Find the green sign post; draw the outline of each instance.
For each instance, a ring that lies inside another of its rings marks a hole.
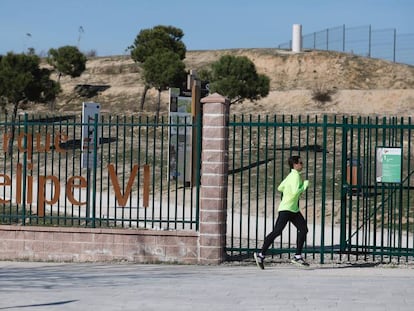
[[[401,183],[401,154],[402,156],[401,148],[395,147],[376,147],[376,181],[383,183]]]

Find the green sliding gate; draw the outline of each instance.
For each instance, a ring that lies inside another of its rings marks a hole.
[[[414,257],[414,194],[413,189],[414,151],[411,147],[414,133],[414,125],[410,119],[397,118],[345,117],[327,116],[319,117],[267,116],[263,117],[243,116],[233,116],[230,121],[228,226],[227,251],[230,260],[250,257],[252,252],[261,247],[265,236],[271,231],[277,217],[277,210],[281,197],[276,188],[289,171],[287,160],[290,155],[300,155],[304,163],[303,177],[309,180],[311,185],[300,201],[300,207],[307,221],[309,230],[304,251],[307,257],[322,262],[328,261],[370,260],[374,261],[409,260]],[[275,258],[287,258],[296,248],[296,229],[289,225],[280,238],[276,239],[269,251]],[[388,152],[396,155],[390,158]]]
[[[398,259],[412,257],[414,253],[413,245],[414,239],[413,175],[414,171],[412,142],[414,125],[408,120],[394,118],[388,119],[345,120],[342,129],[343,142],[342,161],[341,235],[340,252],[347,254],[354,254],[358,257],[362,256],[365,260],[369,258],[378,258],[382,261],[394,257]]]

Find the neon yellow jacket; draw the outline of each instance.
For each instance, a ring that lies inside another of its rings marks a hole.
[[[308,188],[309,182],[308,180],[302,181],[300,174],[300,172],[292,168],[291,171],[285,179],[281,183],[278,187],[278,191],[283,193],[282,199],[278,209],[278,211],[289,211],[297,213],[299,210],[298,202],[301,194]]]

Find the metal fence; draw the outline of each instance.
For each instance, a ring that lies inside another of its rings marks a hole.
[[[0,146],[0,223],[6,224],[104,227],[172,229],[196,229],[198,225],[198,187],[193,187],[170,174],[169,153],[171,149],[186,148],[179,139],[170,140],[170,131],[181,132],[192,131],[197,125],[187,124],[187,121],[173,123],[169,118],[141,117],[103,117],[94,123],[84,124],[76,116],[62,117],[30,117],[26,115],[19,117],[16,123],[6,119],[0,122],[1,133]],[[97,147],[92,149],[88,144],[82,151],[82,128],[85,124],[96,135],[87,143]],[[92,168],[82,167],[82,159],[84,151],[91,152],[87,161],[93,163]],[[188,161],[192,159],[183,158],[179,161]],[[198,179],[193,184],[198,185]]]
[[[327,29],[302,36],[303,49],[309,49],[346,52],[366,57],[382,59],[394,62],[414,65],[414,34],[397,34],[397,29],[372,29],[371,25],[366,26],[352,27],[348,28],[344,25]],[[278,45],[279,49],[292,49],[292,41]]]
[[[351,259],[378,260],[410,258],[414,255],[414,151],[411,146],[414,138],[414,125],[411,119],[395,118],[309,117],[277,116],[255,117],[235,116],[230,123],[230,146],[229,205],[227,250],[230,258],[250,257],[251,253],[261,248],[265,236],[271,231],[277,217],[277,210],[281,197],[276,188],[289,171],[287,160],[290,155],[299,154],[304,164],[303,177],[309,180],[311,185],[300,201],[300,206],[308,225],[309,231],[305,248],[306,255],[321,260],[347,260]],[[379,182],[376,177],[379,147],[392,147],[401,152],[400,165],[396,173],[401,173],[401,180],[395,183]],[[269,253],[278,258],[288,256],[296,250],[296,229],[290,225],[270,248]]]
[[[302,198],[300,205],[308,224],[309,232],[304,250],[306,254],[322,261],[360,259],[366,260],[407,259],[414,257],[414,151],[411,146],[414,139],[414,124],[411,118],[330,117],[256,116],[232,116],[229,125],[229,158],[227,240],[226,250],[230,259],[247,256],[260,247],[266,235],[270,232],[277,217],[277,210],[281,197],[276,190],[279,183],[289,172],[286,161],[291,154],[299,154],[305,165],[304,176],[312,184]],[[171,130],[185,134],[190,130],[201,141],[201,118],[192,124],[163,117],[102,117],[86,125],[75,117],[51,117],[37,118],[24,115],[13,123],[9,120],[1,121],[0,156],[0,224],[129,228],[176,229],[198,230],[199,192],[200,175],[196,174],[190,185],[171,174],[170,149],[183,150],[176,158],[181,164],[192,160],[187,155],[185,141],[178,137],[171,139]],[[378,179],[379,149],[399,151],[398,179],[391,182]],[[296,229],[289,226],[268,252],[276,257],[288,256],[295,251]],[[92,144],[98,148],[82,147],[82,129],[85,125],[93,130]],[[92,150],[92,168],[81,167],[85,150]],[[197,144],[195,158],[200,160],[200,144]],[[196,161],[195,171],[200,172],[200,162]]]

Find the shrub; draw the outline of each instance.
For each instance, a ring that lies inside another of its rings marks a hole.
[[[318,84],[312,89],[311,94],[312,99],[321,105],[323,105],[327,102],[331,102],[332,100],[332,96],[338,91],[334,88],[329,88],[322,84]]]

